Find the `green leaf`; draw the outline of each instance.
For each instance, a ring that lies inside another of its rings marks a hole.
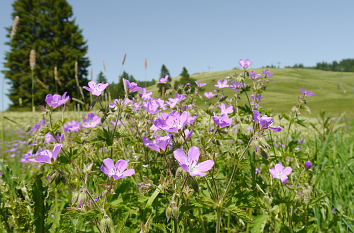
[[[146,204],[145,208],[147,208],[151,207],[151,206],[153,202],[156,198],[160,192],[161,185],[159,185],[152,195],[150,197],[148,200],[147,204]]]
[[[46,232],[45,229],[45,207],[44,203],[46,194],[46,191],[42,185],[41,175],[37,175],[34,182],[32,187],[32,191],[34,206],[34,224],[36,228],[36,233],[42,233]]]
[[[254,222],[251,226],[251,232],[254,233],[258,233],[263,232],[263,231],[268,219],[268,215],[259,215],[261,216],[257,216],[254,220]]]

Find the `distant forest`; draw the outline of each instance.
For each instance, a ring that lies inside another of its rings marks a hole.
[[[286,66],[286,68],[309,68],[322,70],[327,71],[349,72],[354,72],[354,59],[344,59],[339,62],[335,61],[331,62],[333,63],[321,62],[317,63],[316,66],[312,67],[306,67],[302,64],[296,64],[292,66]]]

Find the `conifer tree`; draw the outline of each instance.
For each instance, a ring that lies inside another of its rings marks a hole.
[[[190,91],[194,91],[194,90],[196,86],[195,82],[196,80],[190,77],[188,70],[187,71],[186,67],[183,67],[182,71],[180,74],[181,78],[177,81],[175,82],[174,87],[175,90],[179,90],[177,91],[180,92],[183,90],[185,90],[185,92],[188,88]]]
[[[101,70],[100,73],[98,75],[97,79],[97,83],[107,83],[107,80],[105,76]]]
[[[129,75],[126,71],[123,71],[122,75],[119,76],[119,83],[113,83],[110,85],[107,88],[112,98],[123,98],[125,97],[125,93],[124,88],[123,79],[127,80],[130,82],[137,82],[133,75]],[[128,96],[133,96],[137,93],[132,93]]]
[[[158,82],[157,85],[159,89],[159,93],[162,94],[162,90],[163,86],[164,88],[165,93],[167,90],[171,88],[171,83],[172,79],[168,69],[167,68],[164,64],[163,64],[161,68],[160,74],[160,78],[159,81],[161,78],[165,78],[166,75],[168,75],[168,82],[164,84]]]
[[[16,0],[13,4],[12,18],[19,17],[16,33],[11,33],[11,27],[7,27],[9,40],[6,44],[10,47],[6,54],[4,75],[10,85],[10,89],[8,95],[12,103],[10,108],[14,109],[20,106],[27,107],[31,106],[32,96],[31,97],[32,81],[31,68],[29,62],[29,57],[31,50],[35,51],[36,57],[33,69],[34,83],[34,101],[35,105],[43,105],[46,94],[58,92],[58,94],[62,94],[66,91],[72,97],[82,99],[75,80],[75,62],[78,63],[77,75],[80,86],[87,85],[87,68],[90,64],[86,54],[88,48],[80,30],[73,18],[73,12],[71,7],[66,0]]]

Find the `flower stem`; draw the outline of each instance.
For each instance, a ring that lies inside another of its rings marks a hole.
[[[250,139],[246,147],[243,151],[240,157],[239,156],[239,161],[234,165],[232,173],[228,181],[228,183],[224,193],[221,197],[219,201],[219,203],[217,211],[217,219],[216,232],[218,233],[220,232],[221,218],[221,210],[223,203],[223,201],[227,194],[231,186],[232,181],[237,169],[240,162],[244,157],[250,145],[254,138],[254,134]]]
[[[31,69],[32,79],[32,93],[31,91],[32,97],[32,112],[35,112],[34,101],[34,74],[33,69]]]

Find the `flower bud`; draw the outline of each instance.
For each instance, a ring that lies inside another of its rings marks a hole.
[[[180,214],[179,207],[175,205],[172,207],[172,214],[177,220]]]
[[[168,222],[171,217],[172,215],[172,208],[169,206],[171,205],[169,205],[166,210],[166,214],[167,220]]]
[[[114,227],[112,219],[106,215],[104,215],[104,216],[101,220],[100,222],[101,228],[103,231],[103,232],[107,232],[114,233],[115,231],[114,232]]]

